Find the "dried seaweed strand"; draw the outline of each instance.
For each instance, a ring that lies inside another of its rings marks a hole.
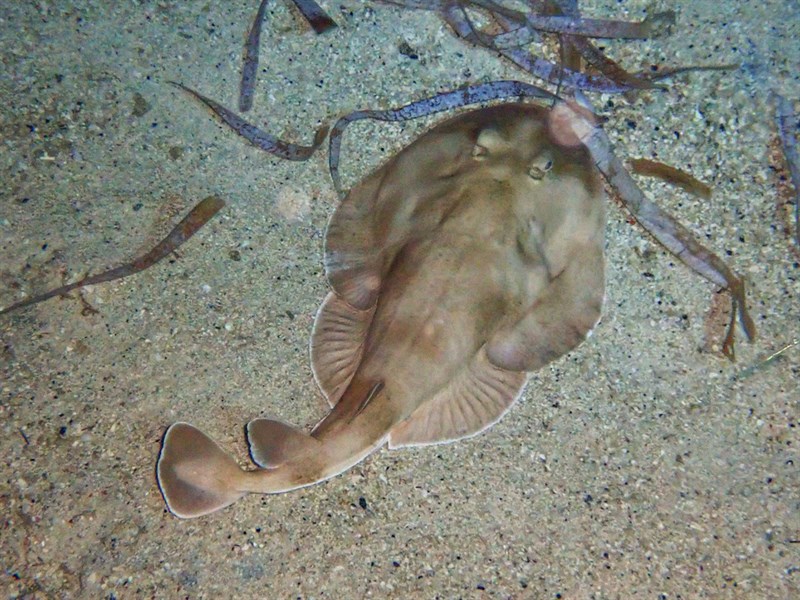
[[[570,36],[570,42],[590,66],[595,68],[608,78],[632,89],[667,89],[663,86],[656,84],[654,78],[646,78],[634,73],[629,72],[616,62],[608,57],[598,49],[587,39],[577,36]]]
[[[655,204],[646,198],[620,160],[614,155],[610,141],[602,129],[580,115],[583,109],[571,103],[570,107],[577,121],[572,127],[590,153],[594,162],[613,190],[625,204],[632,215],[658,242],[690,268],[710,281],[728,290],[733,300],[733,312],[738,312],[739,320],[749,340],[754,340],[756,333],[755,325],[747,310],[744,281],[736,276],[719,257],[695,240],[691,232]],[[735,360],[734,339],[734,314],[722,347],[723,353],[731,360]]]
[[[559,36],[563,47],[565,45],[581,56],[586,63],[613,81],[626,85],[633,89],[665,89],[651,80],[644,79],[628,72],[616,62],[608,57],[593,44],[590,40],[578,35],[564,35]],[[545,4],[553,14],[563,14],[572,17],[581,17],[577,0],[545,0]],[[573,69],[579,70],[580,64]],[[573,67],[573,65],[569,64],[566,66]]]
[[[536,31],[525,27],[511,27],[502,33],[491,36],[492,48],[499,49],[505,49],[518,48],[540,40]]]
[[[453,0],[378,0],[380,3],[414,9],[436,11],[440,10],[448,4],[454,4]]]
[[[261,0],[257,13],[250,30],[248,36],[244,49],[244,57],[240,87],[239,104],[240,111],[245,112],[251,109],[253,100],[255,81],[259,60],[259,52],[261,31],[267,4],[270,0]]]
[[[526,23],[539,31],[575,35],[596,38],[631,39],[644,39],[662,36],[668,34],[670,28],[675,22],[675,11],[666,11],[654,15],[639,22],[631,22],[586,18],[575,18],[567,16],[548,16],[529,13],[525,15]]]
[[[674,167],[661,162],[643,158],[629,160],[632,172],[636,174],[651,177],[655,177],[674,185],[705,200],[710,200],[712,193],[711,188],[707,185],[686,172]]]
[[[463,40],[495,51],[535,77],[569,89],[615,93],[644,89],[664,89],[654,83],[684,72],[707,70],[725,70],[736,68],[738,65],[721,65],[663,68],[656,72],[651,71],[631,73],[596,48],[584,37],[591,32],[569,27],[546,27],[540,31],[558,34],[564,43],[579,52],[588,65],[598,70],[600,74],[591,74],[568,68],[567,63],[557,64],[536,57],[522,46],[539,39],[539,31],[533,25],[540,25],[555,17],[570,18],[576,23],[588,22],[600,37],[618,37],[630,39],[634,37],[654,37],[668,34],[675,19],[674,11],[658,13],[639,23],[582,19],[573,0],[558,2],[564,15],[536,14],[536,12],[552,12],[553,0],[529,2],[532,18],[528,19],[526,13],[510,9],[490,0],[380,0],[385,3],[411,8],[435,11]],[[463,11],[467,7],[482,9],[505,29],[504,33],[490,35],[473,29]],[[542,23],[531,23],[540,18]],[[565,31],[574,32],[570,36]]]
[[[580,57],[607,78],[632,89],[665,89],[653,81],[639,77],[627,71],[597,48],[587,39],[578,35],[558,34],[560,45],[561,60],[558,71],[570,70],[576,72],[580,71]],[[513,22],[498,14],[491,13],[507,32],[490,37],[493,48],[506,49],[518,47],[532,41],[539,36],[536,30],[526,26],[514,27]],[[536,10],[547,10],[549,15],[563,15],[575,18],[581,18],[577,0],[546,0],[542,2],[528,2],[529,6]],[[559,76],[559,88],[563,83],[563,77]]]
[[[676,76],[677,75],[690,72],[705,71],[727,71],[739,69],[740,64],[723,64],[721,65],[693,65],[678,67],[659,67],[657,71],[643,71],[634,73],[633,76],[643,79],[647,79],[653,81],[658,81]]]
[[[313,0],[293,0],[295,5],[314,30],[316,34],[321,34],[332,29],[337,27],[336,22]]]
[[[535,57],[527,50],[516,48],[494,48],[499,54],[533,76],[553,84],[563,83],[564,87],[586,91],[617,93],[628,91],[633,88],[627,85],[617,83],[601,75],[595,75],[573,71],[549,61]],[[474,38],[468,24],[464,19],[458,6],[447,6],[440,14],[442,18],[455,32],[459,37],[470,43],[479,44],[479,40]]]
[[[581,53],[578,49],[581,40],[585,41],[588,45],[592,45],[587,39],[580,36],[567,34],[558,34],[562,64],[571,69],[578,71],[581,69]],[[543,14],[557,16],[561,15],[579,19],[581,15],[577,0],[544,0],[540,3],[536,3],[539,11],[547,11]],[[537,9],[534,6],[529,4],[534,11]]]
[[[358,110],[338,119],[331,130],[329,145],[329,169],[335,188],[340,196],[344,196],[339,175],[339,162],[341,146],[341,138],[345,128],[352,122],[365,119],[370,119],[387,122],[396,122],[414,119],[451,109],[508,97],[534,97],[552,100],[558,100],[557,96],[541,88],[522,82],[510,80],[500,80],[481,84],[477,84],[458,90],[438,94],[397,108],[385,110]]]
[[[147,253],[137,258],[120,266],[95,275],[88,276],[77,282],[65,285],[11,305],[1,310],[0,315],[47,300],[56,296],[61,296],[73,290],[87,286],[111,281],[129,276],[151,267],[173,252],[190,238],[223,208],[225,204],[223,200],[215,196],[209,196],[197,204],[173,229],[168,235]]]
[[[459,12],[458,20],[461,24],[461,29],[469,33],[464,37],[465,41],[491,49],[496,48],[496,40],[507,35],[506,33],[496,34],[488,34],[483,32],[475,26],[464,6],[460,4],[455,4],[452,9]]]
[[[515,20],[523,25],[525,13],[509,8],[493,0],[456,0],[456,2],[462,5],[468,5],[474,7],[480,8],[497,15],[501,15],[507,18]]]
[[[580,35],[588,37],[630,39],[641,39],[666,35],[675,21],[675,11],[666,11],[652,15],[640,22],[628,22],[624,21],[583,18],[579,14],[567,15],[537,14],[547,7],[547,3],[535,2],[529,3],[531,10],[526,13],[512,9],[492,0],[381,0],[382,2],[411,8],[437,11],[441,12],[455,5],[463,7],[480,8],[496,16],[501,16],[522,26],[544,32]]]
[[[625,39],[645,39],[669,34],[671,26],[675,24],[675,12],[670,10],[654,14],[639,22],[632,22],[587,18],[578,16],[536,14],[533,10],[526,13],[507,8],[491,0],[467,0],[451,2],[399,2],[395,0],[388,0],[392,4],[399,4],[407,7],[441,11],[453,5],[478,7],[505,17],[518,23],[543,32],[579,35],[587,37]]]
[[[550,83],[562,85],[567,88],[585,91],[613,93],[619,93],[632,90],[631,86],[614,81],[601,74],[589,74],[568,69],[544,59],[534,57],[529,51],[518,49],[500,50],[501,55],[532,75]]]
[[[215,116],[241,136],[257,147],[276,156],[292,161],[303,161],[308,159],[324,141],[328,131],[327,126],[322,126],[316,132],[312,146],[304,146],[284,141],[266,132],[246,121],[225,107],[188,87],[176,82],[169,82],[193,96],[211,109]]]
[[[797,139],[793,131],[800,127],[800,121],[794,112],[791,102],[775,92],[776,108],[776,123],[784,154],[790,173],[791,179],[795,189],[795,241],[800,247],[800,159],[797,148]]]
[[[581,71],[582,65],[582,57],[578,47],[582,39],[588,44],[588,40],[579,36],[567,34],[556,34],[559,46],[560,67],[570,69],[574,71]],[[528,3],[533,11],[538,11],[544,14],[557,16],[564,15],[575,18],[580,18],[580,10],[576,0],[544,0],[535,5]],[[561,91],[562,84],[560,80],[556,91]]]
[[[260,37],[267,5],[270,0],[261,0],[257,13],[250,30],[245,45],[239,100],[239,111],[248,112],[252,107],[254,89],[259,60]],[[293,0],[295,5],[312,27],[317,34],[321,34],[338,26],[317,3],[312,0]]]

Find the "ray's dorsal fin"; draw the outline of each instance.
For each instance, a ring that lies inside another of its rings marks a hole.
[[[316,318],[310,344],[312,370],[317,384],[331,407],[335,406],[350,382],[361,360],[364,342],[375,311],[375,307],[365,310],[359,310],[352,307],[332,291],[326,298],[320,308]]]
[[[444,443],[472,436],[491,426],[508,410],[521,393],[527,379],[527,373],[509,371],[496,367],[489,362],[484,349],[480,349],[470,364],[443,389],[421,406],[406,419],[392,429],[389,439],[389,447],[393,449],[404,447]]]
[[[294,427],[281,421],[259,418],[249,422],[246,429],[248,445],[252,460],[260,467],[270,469],[277,468],[291,459],[316,450],[320,445],[319,441]]]

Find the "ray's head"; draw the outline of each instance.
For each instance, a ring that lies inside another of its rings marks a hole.
[[[575,134],[565,135],[562,125],[565,117],[557,104],[553,109],[531,104],[506,104],[475,112],[469,125],[472,144],[472,170],[466,173],[465,182],[473,191],[511,207],[523,230],[522,237],[533,224],[537,233],[535,243],[546,245],[548,258],[566,253],[571,240],[600,239],[604,219],[604,194],[598,173],[587,150]],[[565,126],[573,126],[569,120]],[[580,124],[584,121],[575,117]]]
[[[518,178],[529,178],[532,185],[555,180],[573,179],[583,185],[592,196],[596,193],[599,181],[588,153],[574,134],[565,134],[564,116],[558,105],[553,109],[533,104],[503,104],[467,115],[465,124],[473,141],[472,158],[479,166],[483,177],[488,173],[497,181]]]

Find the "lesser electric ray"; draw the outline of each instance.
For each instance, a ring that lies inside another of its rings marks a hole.
[[[495,423],[522,393],[528,374],[579,345],[599,319],[604,289],[604,195],[587,151],[552,133],[550,109],[528,104],[509,104],[467,112],[431,129],[352,189],[333,215],[326,234],[325,266],[332,289],[318,312],[310,344],[314,375],[332,410],[308,434],[278,420],[255,419],[246,426],[250,453],[258,468],[246,471],[210,438],[190,424],[176,423],[166,431],[157,468],[158,481],[169,509],[180,518],[197,517],[225,507],[247,493],[280,493],[314,484],[341,473],[384,444],[392,448],[448,442],[476,434]]]

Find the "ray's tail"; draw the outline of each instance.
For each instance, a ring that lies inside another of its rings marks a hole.
[[[181,518],[198,517],[218,510],[236,501],[245,493],[242,485],[245,473],[231,456],[222,449],[217,443],[194,426],[179,422],[169,427],[165,433],[156,469],[158,483],[167,506],[172,513]]]
[[[288,462],[320,455],[321,445],[318,440],[282,422],[265,419],[255,419],[247,425],[247,434],[252,460],[264,470],[248,471],[240,468],[236,461],[211,438],[190,424],[179,422],[169,427],[165,434],[156,469],[158,484],[169,510],[178,517],[191,518],[205,515],[230,505],[248,492],[275,493],[286,491],[314,483],[319,478],[314,469],[297,469]],[[317,462],[313,459],[301,461],[309,466]]]

